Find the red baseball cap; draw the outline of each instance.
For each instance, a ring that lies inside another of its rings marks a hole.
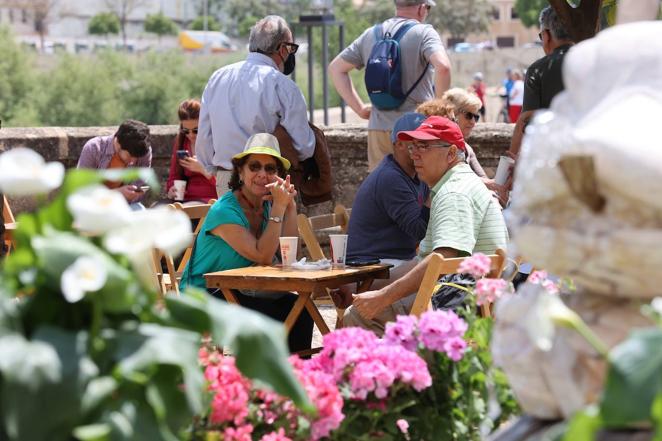
[[[461,150],[466,152],[465,142],[461,131],[458,125],[447,118],[439,116],[431,116],[424,120],[418,128],[412,131],[404,131],[398,132],[397,136],[398,140],[406,141],[415,140],[429,141],[436,140],[442,140],[454,145]]]

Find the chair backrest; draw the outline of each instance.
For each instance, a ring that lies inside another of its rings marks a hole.
[[[309,217],[304,214],[299,214],[297,218],[297,223],[300,237],[302,238],[308,250],[310,255],[313,260],[319,260],[325,258],[322,248],[317,237],[316,232],[322,230],[331,228],[340,227],[341,233],[346,233],[349,220],[349,211],[343,205],[337,204],[334,210],[334,213]]]
[[[212,204],[217,201],[212,199],[206,204],[185,205],[179,202],[169,205],[174,209],[182,211],[193,221],[198,221],[193,233],[194,242],[212,205]],[[191,246],[187,247],[177,268],[177,272],[181,272],[183,271],[191,256],[193,243]]]
[[[438,280],[441,275],[457,273],[460,265],[468,257],[456,258],[445,258],[439,254],[434,253],[431,257],[410,313],[413,315],[419,316],[424,312],[431,308],[431,299],[436,287]],[[491,261],[491,269],[487,276],[491,278],[496,278],[500,277],[506,262],[506,255],[503,250],[497,249],[494,255],[488,255]],[[491,316],[490,305],[482,305],[481,309],[483,316]]]
[[[11,223],[15,223],[15,219],[8,202],[5,196],[3,194],[3,215],[4,223],[7,224]]]

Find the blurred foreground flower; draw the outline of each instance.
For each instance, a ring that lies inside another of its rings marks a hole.
[[[458,272],[463,273],[469,274],[473,276],[477,279],[483,277],[489,273],[491,268],[491,261],[489,257],[482,253],[475,253],[470,257],[461,262]]]
[[[106,269],[103,263],[93,257],[81,256],[62,274],[61,283],[61,290],[66,300],[71,303],[77,302],[83,298],[86,292],[92,292],[100,290],[106,282],[107,278],[107,274]]]
[[[44,194],[60,186],[63,180],[65,171],[63,164],[56,162],[46,163],[39,153],[27,148],[19,147],[10,150],[0,155],[0,191],[8,195],[17,196],[25,196],[39,194]]]
[[[75,226],[79,231],[95,233],[104,233],[113,229],[126,225],[132,212],[126,200],[122,194],[100,185],[86,187],[71,195],[67,200],[67,207],[72,214]]]

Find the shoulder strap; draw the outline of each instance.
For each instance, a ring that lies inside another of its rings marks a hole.
[[[375,37],[375,41],[377,42],[381,40],[382,40],[383,32],[383,28],[382,24],[376,24],[373,28],[373,32]]]
[[[392,39],[397,42],[401,41],[400,40],[408,30],[414,26],[420,23],[416,23],[409,21],[411,22],[405,23],[399,27],[395,34],[393,35]]]

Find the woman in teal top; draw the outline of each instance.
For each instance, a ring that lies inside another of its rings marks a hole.
[[[182,275],[181,287],[189,285],[205,289],[206,285],[203,274],[213,272],[256,265],[271,265],[275,259],[281,236],[298,236],[296,220],[295,190],[288,177],[282,179],[290,165],[289,161],[281,156],[277,139],[270,134],[260,133],[249,138],[243,152],[233,157],[233,170],[229,185],[231,191],[222,196],[210,209],[198,234],[192,255]],[[277,320],[284,321],[298,296],[290,293],[244,291],[235,292],[240,305],[263,313]],[[313,320],[305,310],[294,325],[289,335],[289,345],[292,352],[311,348]],[[223,298],[218,290],[209,290],[212,295]]]

